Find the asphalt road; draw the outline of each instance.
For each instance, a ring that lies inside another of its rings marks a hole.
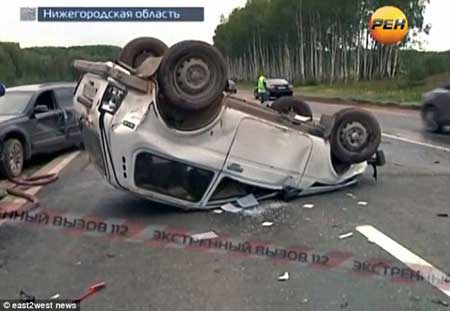
[[[382,147],[386,153],[388,163],[380,172],[380,180],[374,181],[369,171],[359,185],[339,192],[299,199],[289,203],[271,201],[263,202],[256,212],[245,215],[205,212],[184,212],[165,206],[157,205],[118,191],[108,186],[90,164],[86,155],[82,154],[61,172],[59,181],[44,188],[39,194],[41,209],[49,214],[88,218],[102,223],[127,225],[130,230],[126,237],[81,232],[53,227],[6,223],[0,227],[0,298],[17,298],[22,289],[40,298],[47,298],[58,292],[63,298],[79,296],[90,284],[105,281],[107,288],[83,302],[81,310],[356,310],[448,310],[439,300],[450,302],[449,298],[425,282],[406,283],[394,280],[388,276],[376,277],[342,268],[347,262],[352,267],[354,260],[373,262],[374,258],[401,268],[407,267],[354,230],[358,225],[372,225],[442,271],[450,272],[450,243],[449,218],[436,217],[437,213],[449,213],[450,190],[450,135],[424,134],[417,112],[406,110],[372,109],[382,125],[385,134]],[[332,267],[322,268],[309,264],[271,260],[267,257],[250,257],[224,251],[219,252],[140,239],[146,232],[142,229],[180,233],[215,231],[220,237],[264,243],[286,248],[293,247],[343,259]],[[343,105],[311,103],[315,115],[334,112]],[[276,277],[289,271],[290,279],[281,283]],[[353,232],[353,237],[341,240],[339,234]],[[262,221],[273,221],[272,227],[262,227]],[[306,203],[315,204],[313,209],[301,208]],[[367,206],[358,205],[359,200],[367,202]]]

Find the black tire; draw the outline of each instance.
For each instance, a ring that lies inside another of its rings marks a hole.
[[[381,129],[379,123],[372,114],[364,110],[352,108],[347,108],[336,113],[334,117],[335,121],[330,139],[331,141],[331,151],[333,156],[342,163],[349,164],[354,164],[363,162],[369,160],[376,152],[381,142]]]
[[[168,48],[166,44],[159,40],[155,38],[147,37],[140,37],[129,42],[124,46],[120,53],[119,57],[119,61],[124,63],[133,68],[139,67],[148,57],[152,56],[156,57],[160,57],[164,55]]]
[[[181,109],[188,111],[196,111],[204,109],[210,106],[221,97],[222,97],[227,85],[227,74],[226,65],[223,57],[219,51],[214,47],[207,43],[199,41],[183,41],[171,47],[166,53],[161,63],[158,75],[158,79],[159,85],[164,96],[169,103]]]
[[[10,179],[18,177],[22,173],[25,156],[24,146],[22,144],[19,140],[14,138],[11,138],[6,140],[4,144],[3,149],[1,153],[0,166],[0,173],[4,176]]]
[[[271,106],[272,109],[279,112],[283,114],[289,114],[290,112],[294,112],[298,115],[312,119],[313,117],[311,109],[308,104],[296,98],[292,97],[281,97],[273,102]]]
[[[431,105],[426,105],[422,110],[422,117],[425,127],[427,131],[435,133],[439,133],[442,132],[442,127],[438,122],[437,120],[438,114],[437,108]]]

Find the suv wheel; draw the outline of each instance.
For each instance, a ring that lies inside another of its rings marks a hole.
[[[425,107],[422,113],[425,126],[428,131],[437,133],[441,131],[443,129],[442,128],[438,122],[436,121],[437,117],[437,112],[435,108],[431,106]]]
[[[378,122],[372,114],[364,110],[352,108],[348,108],[340,111],[335,114],[335,121],[331,136],[331,151],[334,157],[342,163],[351,164],[361,163],[370,159],[376,152],[381,142],[381,130]]]
[[[206,108],[212,105],[222,96],[227,84],[227,74],[226,65],[223,57],[217,49],[209,44],[199,41],[183,41],[171,47],[165,54],[159,68],[158,77],[159,86],[167,102],[172,105],[185,111],[198,111]]]
[[[25,157],[24,152],[24,148],[22,144],[19,140],[12,138],[14,139],[8,139],[4,144],[4,148],[1,153],[0,170],[2,174],[8,178],[13,178],[18,177],[21,173],[23,169],[24,159]]]

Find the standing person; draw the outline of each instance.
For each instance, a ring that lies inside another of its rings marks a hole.
[[[261,104],[265,104],[264,103],[267,99],[266,79],[266,77],[261,73],[258,79],[257,86],[257,90],[258,94]]]

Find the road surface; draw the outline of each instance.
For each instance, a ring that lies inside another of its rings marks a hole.
[[[43,188],[39,194],[41,205],[40,210],[52,215],[86,219],[94,222],[125,226],[129,230],[124,236],[63,229],[55,226],[35,226],[9,222],[0,226],[0,298],[17,298],[22,289],[40,298],[47,298],[58,292],[62,298],[78,297],[90,284],[105,281],[108,287],[82,303],[82,310],[353,310],[448,310],[444,302],[450,302],[450,298],[427,281],[409,282],[390,277],[407,266],[356,231],[356,227],[370,224],[444,273],[450,273],[450,219],[436,215],[450,213],[450,135],[424,134],[418,113],[410,110],[370,109],[381,123],[384,133],[382,147],[385,151],[388,163],[380,172],[380,180],[374,181],[369,171],[359,185],[342,191],[299,199],[288,203],[277,201],[263,202],[257,211],[244,215],[207,212],[184,212],[137,198],[109,187],[90,164],[86,154],[82,153],[61,171],[59,181]],[[157,242],[148,238],[165,232],[169,235],[207,232],[211,229],[226,241],[250,241],[283,249],[295,249],[308,255],[308,263],[297,260],[275,260],[269,256],[250,256],[225,249],[212,250],[164,240]],[[380,275],[355,272],[355,266],[362,262],[375,263],[383,262],[391,268]],[[344,106],[310,102],[314,114],[332,113]],[[330,259],[326,266],[315,265],[310,262],[312,254],[320,254]],[[276,279],[286,271],[290,278],[284,282]],[[340,239],[340,234],[353,232],[351,237]],[[244,92],[237,95],[250,99],[251,94]],[[303,208],[303,204],[315,204],[313,209]],[[264,221],[273,222],[271,227],[261,226]]]

